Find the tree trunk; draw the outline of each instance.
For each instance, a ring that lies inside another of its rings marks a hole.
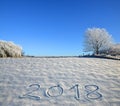
[[[97,44],[96,49],[96,53],[98,56],[99,52],[99,48]]]

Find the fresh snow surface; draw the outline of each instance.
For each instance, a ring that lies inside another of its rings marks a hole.
[[[120,61],[118,60],[103,59],[95,58],[71,58],[73,57],[65,58],[30,58],[25,57],[27,58],[0,58],[0,106],[120,106]]]

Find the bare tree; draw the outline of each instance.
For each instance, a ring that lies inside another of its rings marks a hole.
[[[84,47],[85,45],[84,51],[86,52],[90,52],[91,51],[95,54],[99,54],[100,50],[106,49],[106,50],[111,47],[112,41],[111,35],[103,28],[99,29],[101,28],[88,28],[85,34],[85,38]]]

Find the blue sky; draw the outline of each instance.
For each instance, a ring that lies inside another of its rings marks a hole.
[[[115,42],[119,43],[120,41],[120,0],[0,0],[0,40],[4,40],[11,41],[22,46],[24,51],[28,55],[50,56],[74,56],[82,54],[83,50],[83,48],[84,34],[87,28],[97,27],[101,28],[105,28],[112,36]]]

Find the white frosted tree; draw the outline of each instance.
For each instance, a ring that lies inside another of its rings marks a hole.
[[[88,28],[86,32],[85,31],[85,36],[84,47],[85,45],[84,51],[87,52],[91,52],[91,51],[95,54],[100,54],[98,53],[102,50],[106,50],[110,48],[112,44],[112,39],[110,34],[103,28]]]
[[[21,57],[22,55],[22,48],[21,47],[17,45],[12,42],[11,42],[0,40],[0,57]]]
[[[117,44],[113,44],[109,50],[109,54],[112,55],[120,55],[120,44],[119,43]]]

